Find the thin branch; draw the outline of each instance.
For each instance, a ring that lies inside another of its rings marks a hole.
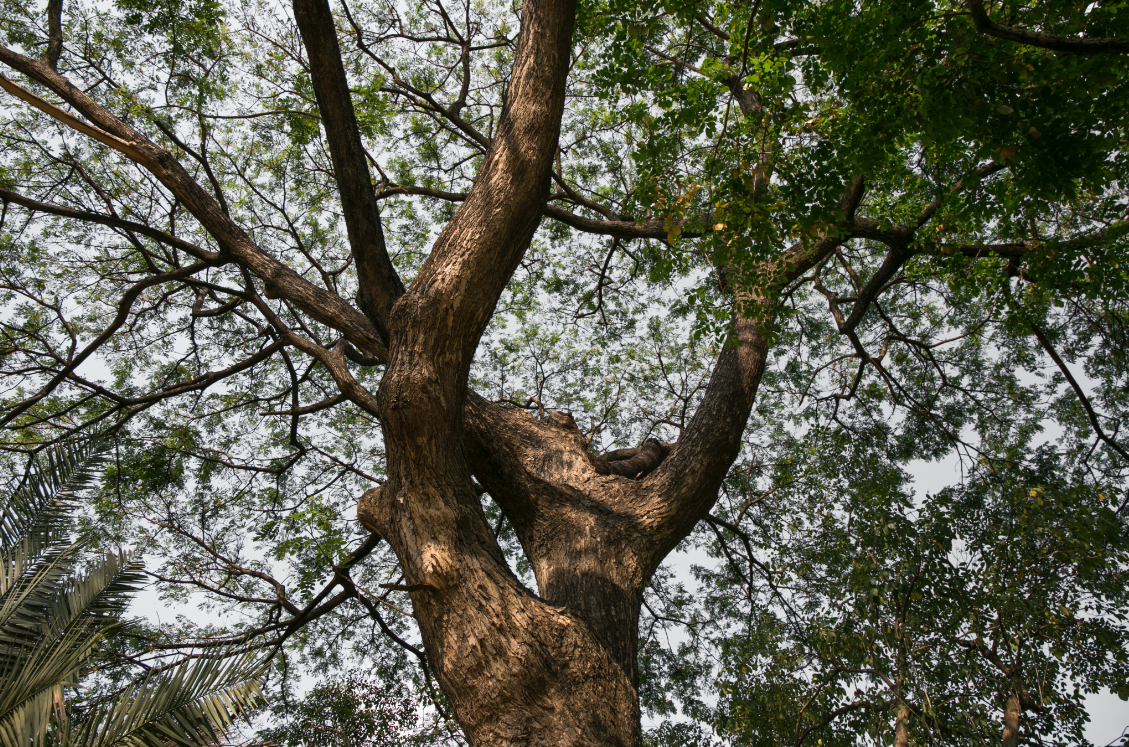
[[[125,231],[133,232],[182,250],[201,260],[209,262],[218,262],[220,258],[219,253],[207,250],[169,234],[139,223],[121,219],[111,216],[38,201],[10,191],[0,187],[0,199],[5,203],[11,202],[33,211],[71,219],[99,224]]]

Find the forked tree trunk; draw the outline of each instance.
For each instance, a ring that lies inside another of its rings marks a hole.
[[[295,13],[311,62],[311,72],[339,180],[352,245],[368,269],[362,273],[362,307],[387,345],[387,366],[372,410],[379,413],[387,454],[387,483],[363,496],[357,513],[366,526],[389,542],[401,563],[429,661],[468,738],[474,745],[634,746],[641,744],[636,663],[639,613],[643,591],[658,564],[711,508],[722,479],[738,451],[767,352],[762,327],[770,323],[737,319],[733,344],[723,351],[701,405],[673,452],[655,441],[614,462],[594,457],[570,417],[557,412],[541,420],[491,404],[467,391],[469,364],[498,300],[541,220],[556,149],[570,59],[575,0],[526,0],[504,111],[470,194],[440,236],[408,291],[388,275],[379,227],[328,3],[323,0],[295,0]],[[472,473],[511,519],[534,571],[539,593],[526,589],[511,573],[483,513]],[[831,247],[801,247],[768,270],[768,276],[803,271]]]
[[[669,475],[681,456],[656,449],[631,465],[642,468],[632,478],[611,473],[615,465],[593,457],[570,416],[554,412],[540,420],[522,411],[501,409],[472,394],[466,399],[462,427],[432,429],[408,416],[402,423],[414,453],[381,489],[367,493],[357,510],[365,524],[391,542],[403,564],[428,655],[465,731],[474,745],[640,745],[637,683],[638,620],[643,590],[658,564],[712,503],[725,468],[717,468],[692,491]],[[508,570],[469,478],[472,471],[511,519],[534,571],[539,594],[534,597]],[[750,373],[743,396],[730,403],[729,417],[743,423],[767,352],[759,337],[750,336],[745,345],[722,353],[720,374],[743,368]],[[455,457],[432,468],[442,438]],[[718,452],[736,451],[738,439]]]
[[[775,293],[828,256],[843,240],[838,230],[811,244],[803,241],[750,269],[758,290],[745,288],[738,268],[720,272],[735,295],[733,340],[721,352],[701,402],[673,450],[652,441],[625,459],[594,458],[570,417],[557,412],[541,420],[488,403],[467,390],[471,360],[505,286],[528,247],[545,208],[564,104],[576,0],[525,0],[504,110],[470,194],[438,239],[411,287],[405,291],[388,256],[328,0],[294,0],[295,19],[302,37],[358,272],[360,311],[332,292],[313,285],[259,247],[169,153],[101,106],[46,62],[3,51],[3,61],[49,88],[96,126],[79,125],[43,101],[35,105],[126,155],[155,175],[215,239],[222,252],[195,251],[208,264],[237,263],[260,278],[267,297],[278,297],[345,336],[330,350],[272,322],[284,341],[321,361],[347,397],[380,420],[387,454],[387,483],[362,497],[357,512],[365,526],[388,541],[401,563],[429,660],[472,745],[635,746],[641,744],[636,666],[637,626],[643,590],[660,562],[711,508],[726,472],[736,457],[766,359]],[[511,519],[536,575],[538,594],[526,589],[511,573],[482,511],[472,472]],[[376,398],[354,379],[344,362],[352,344],[387,366]],[[845,217],[852,220],[864,188],[857,178],[840,204]],[[274,312],[255,296],[257,308],[271,320]]]

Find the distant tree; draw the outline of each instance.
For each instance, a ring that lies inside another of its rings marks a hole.
[[[973,470],[961,487],[944,489],[917,508],[907,493],[888,494],[898,477],[880,474],[822,498],[804,530],[793,533],[758,511],[746,531],[715,518],[725,553],[739,561],[710,585],[729,592],[712,597],[702,619],[731,621],[717,645],[723,653],[718,729],[739,744],[855,744],[860,733],[882,744],[1009,744],[1008,736],[1023,743],[1074,745],[1085,742],[1083,694],[1107,688],[1128,700],[1129,610],[1129,536],[1106,495],[1065,480],[1061,462],[1049,447],[1033,453],[1000,453]],[[761,568],[749,563],[743,548],[787,535]],[[756,601],[777,592],[779,600]],[[759,597],[744,595],[752,587]]]

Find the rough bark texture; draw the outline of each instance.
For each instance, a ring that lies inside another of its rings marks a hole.
[[[357,512],[367,526],[389,540],[404,565],[428,654],[461,722],[474,744],[640,745],[637,675],[638,620],[643,590],[660,562],[714,504],[722,478],[736,457],[768,353],[767,337],[772,321],[772,288],[804,272],[838,246],[838,239],[797,245],[776,263],[760,269],[767,280],[755,296],[738,291],[733,337],[720,355],[700,406],[684,434],[673,448],[657,442],[595,458],[569,414],[553,412],[540,419],[518,409],[503,409],[465,390],[471,347],[457,344],[471,334],[476,342],[489,315],[459,314],[472,295],[485,306],[484,295],[501,293],[501,285],[473,273],[486,266],[457,250],[465,236],[492,236],[459,224],[474,191],[452,223],[453,237],[441,236],[436,249],[451,252],[452,262],[462,263],[457,273],[428,273],[428,266],[393,311],[391,362],[380,389],[384,431],[389,450],[389,483],[365,495]],[[537,579],[538,597],[517,583],[505,564],[477,499],[471,472],[502,508],[513,525]],[[488,247],[495,257],[524,250],[524,243]],[[861,182],[843,198],[848,213],[861,197]],[[497,157],[492,149],[477,186],[485,182]],[[446,283],[443,295],[431,298],[415,297]],[[497,295],[485,295],[491,310]]]
[[[428,656],[466,734],[474,744],[582,745],[587,744],[631,745],[640,742],[634,683],[585,620],[527,591],[509,571],[482,512],[463,448],[463,417],[467,377],[472,356],[498,298],[536,229],[548,188],[549,170],[557,143],[575,9],[572,0],[529,0],[523,4],[522,23],[506,107],[472,192],[440,236],[411,289],[392,307],[389,363],[378,394],[388,457],[388,482],[362,506],[365,518],[396,550],[409,585]]]
[[[981,33],[998,38],[1064,53],[1083,55],[1114,54],[1129,54],[1129,39],[1107,38],[1076,38],[1055,36],[1012,27],[993,22],[990,18],[982,0],[967,0],[967,4],[975,26]]]
[[[1002,743],[1003,747],[1018,747],[1019,743],[1019,725],[1022,708],[1019,697],[1015,694],[1009,696],[1006,706],[1004,716],[1004,727],[1002,737]]]
[[[894,742],[894,747],[908,747],[909,743],[907,727],[906,722],[909,716],[909,709],[904,704],[898,707],[896,718]]]

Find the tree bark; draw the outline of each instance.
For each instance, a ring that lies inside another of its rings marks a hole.
[[[909,716],[909,711],[908,707],[904,705],[900,705],[897,710],[894,741],[894,747],[908,747],[909,743],[906,722]]]
[[[732,341],[721,351],[703,401],[674,450],[655,442],[615,457],[594,458],[570,415],[552,412],[539,420],[523,410],[502,408],[466,391],[466,373],[473,347],[457,348],[457,334],[436,334],[466,324],[471,312],[403,316],[425,304],[414,295],[430,283],[457,282],[459,272],[431,279],[427,267],[393,311],[391,360],[379,393],[389,460],[388,483],[364,496],[357,512],[367,527],[389,540],[403,565],[428,655],[464,729],[474,744],[641,745],[637,684],[638,619],[643,592],[658,564],[713,506],[720,484],[738,451],[767,357],[774,304],[772,288],[808,269],[837,246],[837,239],[796,246],[783,257],[756,299],[738,288],[736,303],[756,313],[736,315]],[[539,596],[531,594],[510,573],[486,520],[469,474],[473,473],[511,520],[536,577]],[[433,303],[465,303],[471,287],[481,293],[484,282],[461,283],[456,294],[439,296]],[[488,316],[468,334],[479,335]]]
[[[387,254],[381,221],[344,68],[331,10],[327,0],[295,0],[293,4],[295,19],[309,58],[311,76],[318,106],[330,151],[350,244],[355,257],[359,289],[358,304],[384,337],[389,336],[387,327],[392,304],[406,291]]]
[[[378,394],[388,460],[388,483],[367,495],[359,510],[366,523],[389,542],[402,563],[427,654],[469,740],[476,745],[639,745],[638,699],[632,677],[589,623],[566,607],[532,594],[510,572],[482,511],[463,445],[463,419],[470,363],[480,337],[511,274],[524,253],[539,222],[560,127],[575,10],[574,0],[526,0],[507,100],[494,139],[468,198],[441,234],[415,281],[391,310],[389,362]]]
[[[1002,743],[1003,747],[1018,747],[1019,743],[1019,725],[1022,708],[1019,696],[1013,693],[1009,697],[1006,706],[1004,716],[1004,727],[1002,737]]]
[[[389,542],[403,567],[426,653],[468,739],[475,745],[641,745],[637,665],[638,621],[643,591],[660,562],[708,513],[738,451],[767,357],[777,291],[835,250],[841,238],[799,243],[758,268],[755,290],[732,281],[737,310],[730,342],[722,350],[699,408],[674,448],[652,440],[626,453],[594,457],[569,414],[551,413],[542,419],[491,404],[466,390],[472,357],[497,303],[544,213],[565,98],[576,0],[526,0],[505,107],[473,188],[438,240],[409,290],[405,291],[389,260],[328,4],[323,0],[295,0],[295,15],[307,52],[360,279],[360,312],[333,292],[313,285],[260,248],[170,154],[100,105],[49,65],[0,47],[0,60],[44,84],[93,124],[88,124],[0,77],[0,82],[54,118],[111,146],[154,174],[217,241],[219,253],[196,251],[204,262],[235,263],[261,278],[267,298],[280,298],[345,335],[337,346],[327,349],[288,330],[255,293],[250,299],[279,331],[280,341],[313,355],[330,369],[343,393],[380,418],[387,455],[387,483],[362,497],[357,512],[365,526]],[[482,510],[472,473],[510,518],[536,575],[537,595],[512,575]],[[351,378],[344,361],[346,339],[387,366],[376,398]],[[862,194],[858,179],[842,202],[849,218]]]

